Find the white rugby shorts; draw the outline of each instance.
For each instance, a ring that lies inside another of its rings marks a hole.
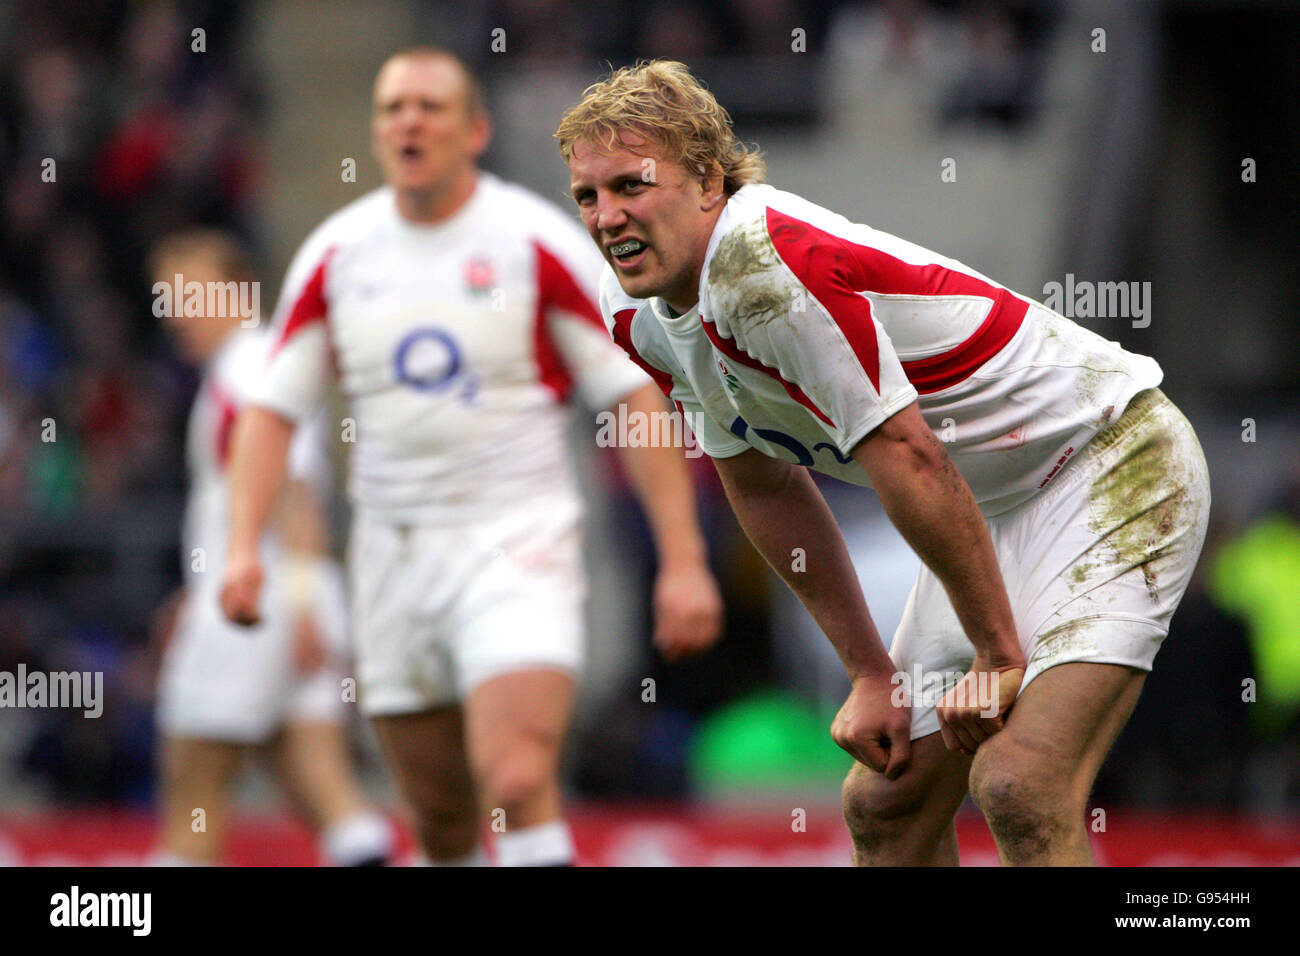
[[[229,623],[221,613],[216,586],[200,586],[190,592],[164,656],[157,698],[157,718],[160,731],[170,737],[190,737],[256,744],[270,740],[287,722],[341,722],[346,716],[343,689],[344,670],[343,659],[347,643],[345,591],[341,572],[321,573],[315,622],[330,653],[325,665],[309,675],[296,672],[292,658],[292,617],[285,604],[280,579],[274,568],[268,568],[260,625],[248,629]]]
[[[1033,499],[1007,513],[987,520],[1028,664],[1020,692],[1049,667],[1069,662],[1110,663],[1149,671],[1174,613],[1188,585],[1206,534],[1211,489],[1205,459],[1190,423],[1158,388],[1138,393],[1119,420],[1093,437]],[[912,740],[938,731],[937,699],[970,668],[975,654],[938,578],[923,565],[910,595],[890,654],[912,697]]]
[[[541,667],[577,673],[583,661],[585,583],[579,506],[559,501],[548,510],[524,506],[506,511],[489,522],[448,526],[396,525],[358,511],[354,518],[349,553],[354,642],[359,674],[359,703],[365,716],[405,714],[457,703],[482,682],[505,673]]]

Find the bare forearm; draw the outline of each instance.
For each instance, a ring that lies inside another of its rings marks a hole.
[[[267,524],[284,479],[288,449],[294,428],[293,423],[265,409],[250,406],[240,414],[232,439],[229,473],[230,495],[230,533],[229,548],[231,552],[255,553],[263,530]]]
[[[723,463],[718,469],[733,509],[748,537],[805,606],[836,649],[851,678],[863,676],[881,677],[894,670],[871,618],[845,544],[833,516],[808,472],[790,465],[782,482],[766,486],[745,485],[729,477]]]
[[[307,482],[292,479],[288,483],[275,523],[287,552],[301,558],[318,558],[324,555],[327,547],[327,532],[321,504],[311,486]]]
[[[910,546],[942,582],[960,622],[979,655],[997,666],[1017,661],[1022,657],[1013,616],[989,532],[971,491],[935,437],[929,433],[928,440],[912,444],[898,443],[888,452],[893,466],[872,471],[872,481],[888,515]]]
[[[620,448],[622,461],[645,512],[655,541],[660,566],[707,560],[706,547],[699,528],[694,488],[688,473],[682,449],[671,447],[641,447]],[[666,407],[658,390],[652,385],[630,394],[626,401],[629,413],[664,413]]]

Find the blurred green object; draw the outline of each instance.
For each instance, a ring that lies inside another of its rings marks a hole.
[[[700,789],[716,791],[737,789],[777,791],[810,784],[837,787],[852,764],[852,758],[833,743],[829,730],[831,718],[798,697],[779,691],[766,691],[724,707],[700,722],[688,756],[691,781]]]
[[[1300,525],[1285,515],[1272,515],[1255,523],[1243,535],[1221,547],[1211,569],[1211,592],[1221,607],[1246,621],[1258,672],[1258,698],[1251,711],[1255,728],[1268,737],[1283,733],[1300,714]]]
[[[81,497],[83,464],[81,453],[73,440],[66,438],[60,441],[34,443],[28,472],[32,498],[38,512],[53,516],[63,516],[74,510]]]

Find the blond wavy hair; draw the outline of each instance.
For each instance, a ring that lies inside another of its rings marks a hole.
[[[613,71],[607,78],[585,89],[581,101],[565,113],[554,135],[566,162],[571,158],[575,142],[586,139],[607,149],[616,148],[624,132],[633,131],[657,142],[669,156],[679,157],[683,167],[705,176],[716,166],[722,170],[724,191],[730,196],[746,184],[764,182],[767,168],[758,150],[747,147],[734,135],[730,115],[680,61],[651,60]]]

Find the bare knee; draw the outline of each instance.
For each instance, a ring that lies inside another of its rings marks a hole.
[[[1001,849],[1009,858],[1029,860],[1042,857],[1081,824],[1087,797],[1076,794],[1066,775],[1052,773],[1031,755],[1014,748],[994,748],[986,745],[978,751],[971,771],[970,788],[972,799],[981,810]]]
[[[558,785],[556,779],[555,757],[550,748],[531,741],[503,748],[480,768],[480,785],[486,801],[491,808],[504,810],[507,820],[526,815],[540,802],[547,800]]]
[[[921,811],[925,803],[925,794],[917,786],[887,779],[856,764],[845,779],[842,789],[843,811],[846,823],[858,849],[864,852],[871,852],[881,847],[901,830],[907,828]]]

